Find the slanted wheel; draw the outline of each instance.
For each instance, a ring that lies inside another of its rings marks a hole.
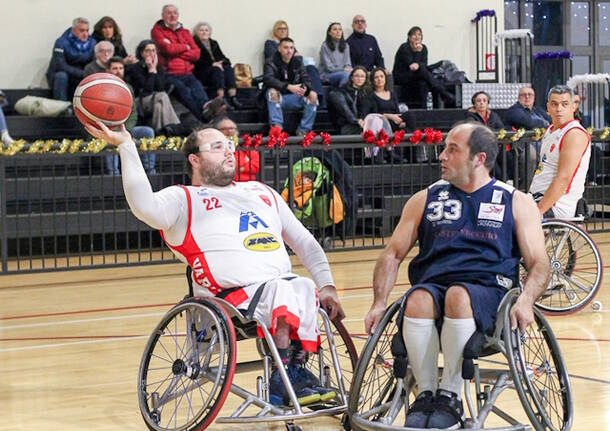
[[[362,429],[362,422],[380,422],[390,426],[396,418],[398,411],[389,408],[392,400],[396,394],[401,397],[407,397],[402,389],[400,394],[396,391],[397,381],[393,374],[393,364],[394,358],[391,351],[392,337],[397,333],[398,329],[396,322],[397,315],[400,308],[400,300],[389,306],[374,333],[368,337],[355,370],[349,397],[348,411],[349,415],[349,423],[352,429]]]
[[[348,392],[350,388],[358,357],[357,351],[347,330],[341,322],[335,319],[334,321],[329,321],[334,345],[339,362],[339,367],[341,372],[344,390]],[[307,366],[328,387],[333,388],[339,388],[334,368],[333,359],[324,322],[325,317],[319,312],[318,322],[320,333],[320,346],[318,355],[309,355]],[[330,379],[328,382],[324,381]]]
[[[535,322],[521,335],[519,330],[514,331],[510,330],[510,307],[505,307],[503,319],[504,323],[503,336],[510,370],[516,390],[526,413],[532,425],[537,431],[550,430],[554,431],[567,430],[571,427],[573,416],[573,401],[568,372],[556,339],[550,326],[540,311],[534,307]]]
[[[590,303],[595,297],[601,285],[603,266],[600,253],[596,245],[586,232],[580,227],[570,222],[559,220],[548,220],[543,222],[546,248],[550,263],[550,280],[546,291],[537,302],[537,306],[547,314],[554,315],[569,314],[580,310]]]
[[[163,318],[150,336],[140,364],[138,390],[140,411],[148,428],[156,431],[169,430],[178,431],[203,430],[212,422],[220,410],[229,392],[236,365],[236,339],[233,325],[225,310],[211,299],[191,298],[183,301],[172,308]]]

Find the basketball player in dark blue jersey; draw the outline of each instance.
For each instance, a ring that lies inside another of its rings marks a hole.
[[[419,240],[419,252],[409,266],[409,275],[412,286],[408,294],[402,330],[409,360],[419,391],[406,419],[405,427],[419,428],[458,429],[463,419],[461,396],[463,381],[461,375],[462,357],[465,344],[476,330],[487,332],[493,331],[497,308],[503,296],[517,281],[519,258],[523,257],[529,272],[523,290],[511,311],[511,326],[523,330],[534,321],[533,305],[545,288],[549,272],[549,265],[544,246],[544,238],[537,207],[531,197],[491,177],[490,173],[498,151],[498,145],[494,133],[482,125],[462,124],[453,128],[446,138],[444,151],[440,155],[442,180],[417,193],[406,203],[399,223],[389,243],[377,261],[373,279],[374,301],[365,319],[365,330],[373,332],[385,311],[389,295],[395,283],[399,266],[416,241]],[[441,381],[438,381],[438,354],[441,347],[444,355],[444,365]]]

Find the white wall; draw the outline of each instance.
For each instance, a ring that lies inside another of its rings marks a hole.
[[[190,29],[200,20],[209,21],[213,27],[213,38],[218,40],[224,52],[234,63],[243,62],[251,64],[255,74],[261,73],[263,44],[268,37],[275,19],[283,19],[288,22],[291,36],[302,55],[317,57],[328,24],[333,21],[342,22],[346,37],[351,33],[351,18],[359,12],[367,18],[368,32],[377,37],[388,68],[392,68],[395,51],[406,39],[406,33],[411,26],[418,25],[423,28],[424,42],[428,47],[430,63],[443,59],[451,59],[471,80],[475,80],[475,30],[470,21],[479,9],[494,9],[498,15],[499,30],[503,30],[503,0],[354,0],[350,1],[314,0],[301,1],[283,0],[177,0],[181,22]],[[129,52],[133,52],[139,41],[149,37],[151,27],[160,16],[160,10],[166,0],[103,0],[99,1],[67,0],[0,0],[2,23],[0,27],[0,88],[21,88],[47,86],[44,76],[55,39],[68,27],[75,16],[86,16],[91,22],[91,27],[102,15],[110,15],[116,19],[123,33],[125,46]]]

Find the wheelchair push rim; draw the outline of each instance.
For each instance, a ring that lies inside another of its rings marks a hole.
[[[545,235],[545,243],[550,262],[550,279],[546,291],[536,304],[546,315],[562,315],[577,312],[589,304],[595,297],[600,287],[603,273],[603,266],[600,253],[596,245],[587,233],[579,226],[565,220],[550,220],[542,222]]]
[[[138,395],[141,414],[148,428],[156,431],[203,430],[211,423],[219,412],[230,390],[236,366],[236,338],[233,325],[225,310],[212,300],[199,298],[190,298],[174,306],[162,319],[150,336],[141,361],[138,378]]]
[[[533,427],[538,431],[553,430],[551,431],[570,430],[573,418],[573,404],[571,387],[568,372],[557,341],[550,326],[540,311],[534,307],[535,320],[523,334],[518,329],[514,331],[510,328],[510,307],[506,307],[503,318],[504,322],[504,339],[506,343],[506,353],[514,386],[523,407]]]

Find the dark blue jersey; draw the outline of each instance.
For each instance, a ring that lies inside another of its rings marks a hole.
[[[513,217],[512,202],[514,188],[493,178],[490,182],[473,193],[467,194],[442,179],[428,187],[425,210],[418,228],[419,253],[409,264],[409,276],[412,285],[423,283],[437,283],[443,285],[464,282],[492,286],[502,286],[508,288],[516,284],[520,256]]]

